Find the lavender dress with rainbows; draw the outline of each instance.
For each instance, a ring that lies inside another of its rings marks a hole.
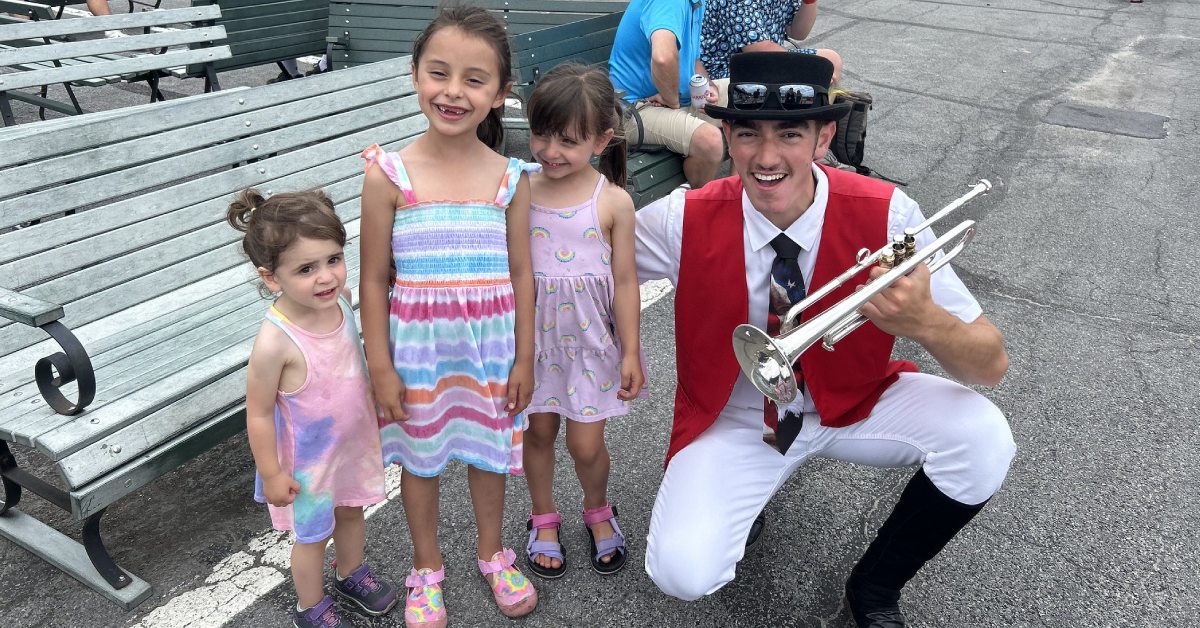
[[[293,530],[298,543],[320,542],[332,535],[334,528],[334,507],[339,506],[365,506],[385,500],[384,468],[374,403],[370,391],[363,352],[351,306],[342,296],[338,298],[344,320],[336,330],[323,334],[316,334],[299,327],[272,305],[265,319],[283,330],[299,349],[306,364],[306,380],[296,391],[278,393],[274,412],[279,465],[301,485],[293,504],[285,507],[269,506],[273,527],[279,530]],[[256,473],[255,500],[266,503],[261,478]]]
[[[551,208],[531,203],[531,251],[536,293],[535,318],[535,389],[527,413],[550,412],[578,422],[592,422],[627,414],[632,403],[619,399],[621,351],[612,309],[614,286],[611,264],[612,249],[605,239],[599,223],[597,201],[607,180],[601,175],[591,198],[581,204],[564,208]]]
[[[369,165],[375,162],[401,191],[406,203],[396,209],[392,237],[392,248],[397,274],[391,297],[389,339],[394,364],[407,389],[405,403],[410,419],[382,424],[381,431],[385,461],[402,464],[407,471],[423,477],[437,476],[452,459],[494,473],[522,473],[521,435],[526,421],[524,414],[511,418],[505,410],[508,377],[515,358],[515,300],[510,278],[507,244],[506,210],[523,172],[536,170],[539,166],[511,158],[494,199],[461,201],[418,201],[399,154],[372,145],[362,153]]]

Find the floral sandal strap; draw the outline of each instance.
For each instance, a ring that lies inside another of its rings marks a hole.
[[[496,560],[488,561],[477,559],[478,566],[482,574],[487,575],[499,573],[509,568],[514,564],[516,557],[515,553],[512,549],[505,547],[501,552],[497,553],[498,558]]]

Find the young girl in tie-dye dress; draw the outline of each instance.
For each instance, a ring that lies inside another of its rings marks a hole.
[[[507,616],[521,616],[534,609],[538,598],[532,585],[513,564],[515,553],[500,542],[506,475],[522,472],[521,438],[533,382],[533,283],[528,239],[529,197],[525,163],[500,156],[484,140],[500,129],[499,109],[511,85],[510,53],[504,27],[481,8],[444,8],[413,45],[413,78],[418,104],[430,123],[425,133],[397,153],[372,146],[363,153],[368,165],[362,194],[361,281],[362,318],[367,357],[381,420],[384,458],[403,467],[401,493],[415,550],[406,609],[407,626],[443,626],[447,616],[440,583],[446,575],[437,539],[439,476],[454,459],[466,464],[478,533],[476,559],[500,609]]]
[[[274,528],[295,533],[290,567],[298,598],[293,625],[300,627],[337,625],[338,613],[331,598],[324,594],[324,553],[329,538],[335,539],[337,574],[334,590],[362,613],[382,616],[398,601],[395,587],[375,576],[363,561],[365,528],[363,507],[385,500],[382,453],[362,350],[350,303],[343,249],[347,235],[329,199],[322,192],[280,193],[268,199],[249,189],[229,207],[227,221],[245,235],[241,244],[265,285],[276,297],[256,338],[248,363],[246,410],[247,431],[257,470],[255,498],[268,504]]]

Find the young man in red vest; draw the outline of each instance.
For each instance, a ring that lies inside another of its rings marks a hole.
[[[802,391],[777,424],[776,448],[763,442],[764,398],[741,372],[732,349],[733,328],[745,322],[767,330],[769,315],[787,311],[779,296],[802,298],[804,283],[814,290],[853,265],[858,248],[878,248],[893,235],[924,220],[917,204],[890,184],[818,165],[846,105],[827,103],[832,64],[818,56],[763,52],[736,54],[731,60],[730,107],[706,106],[706,113],[721,121],[736,175],[690,191],[681,190],[637,212],[637,263],[641,281],[667,278],[674,284],[678,383],[668,461],[651,519],[646,556],[646,572],[665,593],[690,601],[715,591],[733,579],[753,520],[780,486],[806,461],[817,456],[882,467],[919,466],[888,519],[850,574],[845,590],[856,624],[878,628],[904,626],[898,600],[902,586],[970,520],[1000,487],[1016,449],[1004,415],[983,396],[949,379],[918,373],[911,362],[891,360],[894,337],[908,337],[923,347],[949,375],[966,384],[995,386],[1009,366],[1002,336],[949,266],[931,276],[925,264],[881,293],[861,310],[870,320],[829,352],[813,347],[798,359]],[[866,271],[806,311],[805,320],[868,281]],[[918,248],[935,239],[928,230],[918,236]]]

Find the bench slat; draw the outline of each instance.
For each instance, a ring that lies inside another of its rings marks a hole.
[[[291,81],[257,87],[249,91],[233,93],[222,91],[207,99],[204,106],[185,106],[184,99],[173,101],[182,105],[169,110],[159,108],[139,115],[139,125],[131,128],[126,119],[115,119],[89,125],[85,131],[48,129],[44,136],[25,138],[5,143],[4,150],[0,152],[0,168],[42,160],[50,157],[144,136],[224,117],[380,81],[393,80],[409,73],[411,62],[406,58],[398,58],[385,63],[338,72],[329,72],[300,81]],[[0,239],[0,256],[8,247]]]
[[[0,0],[0,11],[10,13],[31,17],[35,17],[39,20],[48,20],[55,19],[54,12],[51,8],[46,5],[22,0]],[[13,23],[23,23],[26,21],[22,20]]]
[[[116,38],[105,38],[18,48],[0,49],[0,66],[10,66],[22,63],[57,60],[93,55],[131,52],[197,43],[212,42],[226,38],[224,26],[215,26],[159,32]]]
[[[233,86],[218,92],[209,92],[161,102],[127,106],[119,109],[113,109],[40,121],[33,125],[26,124],[0,128],[0,142],[4,142],[36,135],[41,136],[49,131],[70,128],[85,130],[97,121],[116,118],[124,119],[136,115],[140,120],[143,113],[162,108],[170,108],[176,105],[186,104],[192,100],[208,99],[226,93],[236,93],[250,88],[246,86]]]
[[[176,438],[161,445],[125,467],[70,493],[73,517],[78,520],[88,517],[118,500],[189,461],[244,429],[245,423],[244,411],[234,410],[226,414],[219,414]],[[241,376],[239,372],[228,376],[234,378]]]
[[[19,24],[0,25],[0,42],[18,39],[41,38],[51,38],[92,33],[101,33],[108,30],[132,29],[213,20],[220,16],[220,6],[213,5],[189,8],[169,9],[105,16],[94,16],[83,19],[63,19],[47,21],[31,21]]]
[[[360,98],[339,99],[337,94],[324,95],[299,103],[289,103],[151,136],[72,154],[10,169],[11,176],[0,182],[0,198],[12,197],[0,202],[0,226],[18,224],[70,209],[86,207],[177,180],[180,173],[226,167],[289,149],[303,142],[359,129],[396,114],[396,109],[408,114],[417,113],[416,97],[408,96],[393,100],[388,91],[411,90],[411,80],[404,76],[392,84],[371,85],[355,90]],[[136,168],[136,177],[130,175],[132,168],[127,167],[121,176],[103,176],[113,163],[124,163]],[[289,132],[288,126],[302,124],[307,134]],[[263,133],[241,140],[236,139],[246,135],[246,129],[258,129]],[[0,252],[0,260],[15,258],[15,252]],[[60,198],[67,191],[74,203],[64,204]],[[44,191],[36,191],[57,182],[68,182]],[[0,269],[0,277],[10,271]]]
[[[230,57],[231,53],[229,47],[223,45],[187,50],[176,50],[163,53],[81,65],[0,75],[0,90],[8,90],[75,81],[81,79],[99,76],[133,74],[195,63],[204,63]]]
[[[0,288],[0,317],[32,327],[37,327],[62,318],[63,310],[60,305],[39,299],[17,292]]]

